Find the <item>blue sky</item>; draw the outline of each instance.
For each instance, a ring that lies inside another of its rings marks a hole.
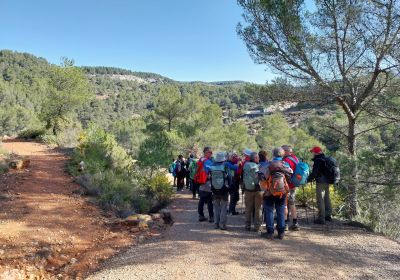
[[[52,63],[59,63],[61,57],[65,56],[75,60],[76,65],[94,65],[119,67],[138,71],[155,72],[180,81],[200,80],[204,81],[241,80],[259,83],[263,83],[273,77],[270,71],[266,71],[266,66],[254,64],[249,55],[243,41],[236,35],[236,25],[241,19],[241,9],[234,0],[108,0],[0,0],[0,48],[28,52],[45,58]]]

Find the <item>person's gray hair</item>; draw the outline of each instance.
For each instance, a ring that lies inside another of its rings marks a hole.
[[[258,153],[256,152],[252,152],[250,155],[250,161],[256,161],[254,160],[258,157]]]
[[[292,153],[293,151],[292,147],[289,145],[284,145],[280,147],[286,152]]]
[[[278,148],[274,148],[272,151],[273,157],[283,157],[284,155],[284,150],[280,147]]]

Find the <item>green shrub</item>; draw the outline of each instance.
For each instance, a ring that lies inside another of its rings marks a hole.
[[[79,175],[78,167],[82,160],[85,164],[85,175],[78,177],[77,181],[86,188],[89,193],[98,195],[100,203],[104,208],[118,211],[123,210],[134,210],[140,213],[147,213],[164,207],[170,200],[173,194],[172,189],[166,177],[166,174],[158,171],[158,167],[145,168],[135,165],[133,160],[122,147],[119,146],[112,135],[108,134],[102,129],[96,126],[92,125],[80,136],[79,146],[75,149],[68,166],[71,173],[76,176]]]
[[[309,183],[303,187],[298,188],[296,194],[296,199],[299,204],[303,206],[312,207],[317,208],[316,197],[316,187],[315,183],[311,184]],[[330,188],[330,197],[332,205],[333,215],[339,215],[343,205],[344,205],[344,197],[342,192],[331,185]]]
[[[18,135],[18,138],[25,139],[35,139],[39,138],[44,135],[46,134],[46,129],[42,128],[32,128],[21,131]]]

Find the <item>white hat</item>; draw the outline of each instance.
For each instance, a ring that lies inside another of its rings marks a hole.
[[[214,161],[218,163],[223,162],[226,160],[226,153],[224,152],[217,152],[216,156],[215,157]]]
[[[250,149],[247,148],[243,150],[243,154],[247,156],[250,156],[253,151]]]

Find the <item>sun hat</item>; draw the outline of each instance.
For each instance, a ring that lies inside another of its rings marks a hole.
[[[226,160],[226,153],[224,152],[217,152],[216,156],[215,157],[214,161],[218,163],[223,162]]]
[[[247,156],[250,156],[252,152],[252,150],[247,148],[243,150],[243,154]]]

